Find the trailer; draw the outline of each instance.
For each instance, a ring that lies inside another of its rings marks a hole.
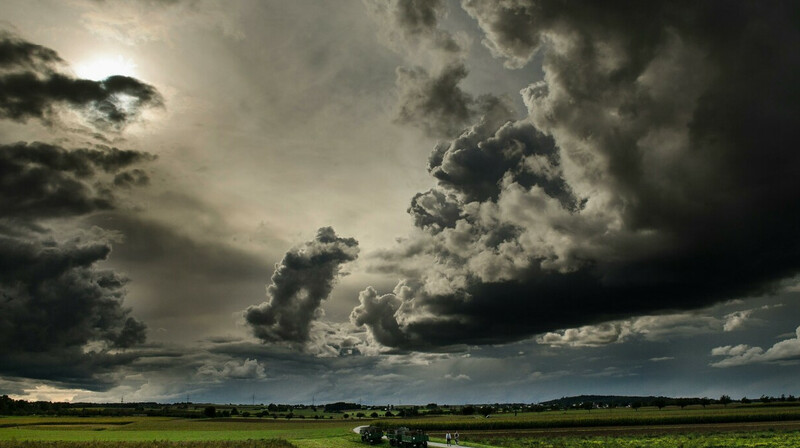
[[[420,430],[412,430],[405,427],[401,427],[387,433],[387,437],[391,446],[406,448],[427,448],[429,439],[429,436]]]
[[[367,442],[371,444],[382,443],[382,439],[384,434],[382,430],[375,426],[368,426],[360,429],[360,433],[362,442]]]

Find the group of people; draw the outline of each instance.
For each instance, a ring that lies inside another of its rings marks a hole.
[[[449,432],[447,432],[445,438],[446,438],[446,442],[448,446],[451,446],[452,442],[455,442],[455,445],[459,445],[459,433],[456,431],[453,435]]]

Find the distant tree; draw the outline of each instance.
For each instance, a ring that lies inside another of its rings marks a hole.
[[[653,405],[657,407],[660,410],[664,408],[667,404],[666,400],[662,398],[658,398],[653,401]]]
[[[237,408],[235,407],[231,409],[230,414],[233,415],[239,415],[239,412]]]
[[[357,418],[364,418],[366,415],[362,412],[358,412],[356,415]]]
[[[594,408],[594,403],[589,401],[588,401],[586,402],[582,402],[579,408],[589,411]]]
[[[640,401],[636,401],[632,403],[631,404],[631,408],[635,410],[635,411],[639,411],[637,410],[642,407],[642,403]]]
[[[278,410],[278,406],[272,403],[271,402],[268,406],[268,410],[271,412],[275,412]]]
[[[376,412],[373,412],[369,415],[373,418],[378,418],[379,416],[380,415]]]
[[[474,414],[476,410],[474,406],[470,405],[468,405],[461,408],[461,413],[464,415],[472,415]]]
[[[386,411],[384,415],[386,417],[392,417],[395,415],[390,411]]]
[[[438,408],[438,404],[436,403],[430,403],[426,405],[427,410],[428,409],[433,409]]]
[[[722,395],[719,400],[719,402],[725,406],[733,401],[732,400],[729,395]]]
[[[295,415],[291,412],[290,412],[286,414],[285,418],[288,420],[293,418],[294,416]]]
[[[797,399],[794,395],[790,394],[787,398],[786,400],[789,402],[793,402],[797,401]]]
[[[344,419],[348,419],[349,418],[349,414],[345,413],[343,416]]]
[[[704,397],[700,399],[699,402],[703,408],[704,408],[711,403],[711,399],[706,397]]]
[[[213,406],[207,406],[204,410],[203,412],[206,417],[212,418],[216,416],[216,408]]]
[[[222,417],[230,417],[231,415],[230,411],[226,410],[225,410],[221,412]]]
[[[746,397],[742,397],[740,401],[743,404],[747,404],[751,403],[751,400],[749,399],[745,396]]]
[[[244,417],[250,417],[251,413],[249,411],[245,411],[240,414]]]

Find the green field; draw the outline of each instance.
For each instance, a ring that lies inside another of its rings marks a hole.
[[[122,442],[215,442],[281,439],[290,441],[297,447],[334,446],[351,446],[360,439],[350,430],[359,423],[347,420],[315,421],[293,421],[262,419],[182,419],[151,417],[114,418],[36,417],[0,417],[0,442],[3,446],[12,441],[65,442],[94,442],[97,447],[99,442]],[[209,446],[227,446],[217,443]]]
[[[440,441],[444,430],[462,430],[462,443],[470,446],[488,448],[498,447],[517,448],[540,447],[626,447],[800,447],[800,431],[796,423],[787,424],[781,429],[767,431],[763,428],[743,432],[743,425],[735,425],[733,432],[724,432],[722,422],[800,421],[800,407],[779,407],[730,406],[691,409],[669,408],[659,410],[655,408],[625,409],[550,411],[536,413],[500,414],[489,417],[448,415],[404,419],[394,418],[376,421],[387,426],[404,426],[427,429],[433,441]],[[256,448],[341,448],[366,447],[352,431],[354,426],[375,422],[368,419],[300,420],[245,418],[190,419],[166,417],[0,417],[0,447],[23,448],[108,448],[112,447],[133,448]],[[646,424],[658,429],[672,424],[670,434],[636,433]],[[609,436],[600,425],[617,428],[625,426],[633,429]],[[696,423],[707,423],[700,432]],[[549,428],[562,428],[557,434]]]

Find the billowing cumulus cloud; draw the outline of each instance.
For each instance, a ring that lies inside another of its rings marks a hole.
[[[240,363],[234,360],[225,362],[221,367],[217,367],[212,364],[206,364],[197,369],[199,375],[216,381],[233,380],[256,380],[266,378],[266,370],[264,366],[255,359],[245,359]]]
[[[469,75],[465,62],[465,38],[457,36],[441,28],[440,22],[447,12],[447,5],[442,1],[415,1],[367,2],[368,8],[378,19],[391,46],[415,62],[413,67],[398,66],[396,83],[398,96],[397,123],[418,127],[432,137],[455,137],[475,119],[488,113],[501,114],[511,118],[513,108],[509,99],[488,95],[474,96],[464,91],[459,84]]]
[[[439,182],[433,191],[416,195],[410,210],[420,231],[399,245],[396,253],[374,263],[377,270],[413,274],[404,284],[405,293],[384,295],[366,289],[352,319],[370,329],[382,344],[401,348],[440,349],[449,345],[508,342],[547,332],[674,310],[698,309],[726,299],[766,294],[800,270],[798,213],[785,205],[800,201],[800,180],[794,175],[800,155],[791,149],[798,138],[798,97],[790,87],[799,74],[800,56],[790,49],[800,43],[800,33],[790,20],[798,5],[709,2],[676,5],[658,2],[624,5],[526,1],[493,2],[465,0],[464,7],[486,33],[485,44],[514,68],[523,65],[537,51],[543,52],[544,79],[521,90],[529,115],[519,122],[487,114],[455,138],[437,145],[429,159],[429,171]],[[598,343],[619,338],[618,328],[591,327]],[[722,325],[735,330],[749,315],[730,315]]]
[[[96,376],[110,371],[117,365],[130,362],[133,358],[118,351],[145,342],[145,325],[131,316],[129,309],[123,306],[125,278],[114,272],[97,268],[97,264],[107,258],[111,249],[109,244],[95,241],[97,234],[64,242],[32,233],[25,235],[0,235],[0,336],[0,374],[44,379],[95,388],[105,386]]]
[[[250,307],[243,313],[255,336],[265,342],[286,342],[303,343],[308,341],[311,323],[322,315],[320,305],[329,295],[340,272],[340,265],[356,259],[358,254],[358,243],[355,239],[338,237],[332,228],[325,227],[318,230],[316,237],[297,248],[288,251],[281,262],[277,264],[267,291],[268,300],[259,305]]]
[[[727,367],[731,367],[762,363],[796,363],[800,361],[800,326],[796,330],[796,337],[784,340],[777,343],[765,351],[762,347],[754,347],[744,344],[733,346],[723,346],[712,349],[711,355],[717,357],[723,357],[722,360],[711,363],[711,366],[720,368]]]
[[[53,50],[27,42],[7,32],[0,32],[0,118],[24,122],[30,119],[37,119],[46,124],[51,124],[58,119],[58,110],[65,109],[76,111],[83,115],[88,122],[99,129],[121,129],[138,117],[143,108],[162,105],[161,96],[155,88],[134,78],[123,76],[111,76],[101,82],[76,78],[66,72],[66,64]]]

